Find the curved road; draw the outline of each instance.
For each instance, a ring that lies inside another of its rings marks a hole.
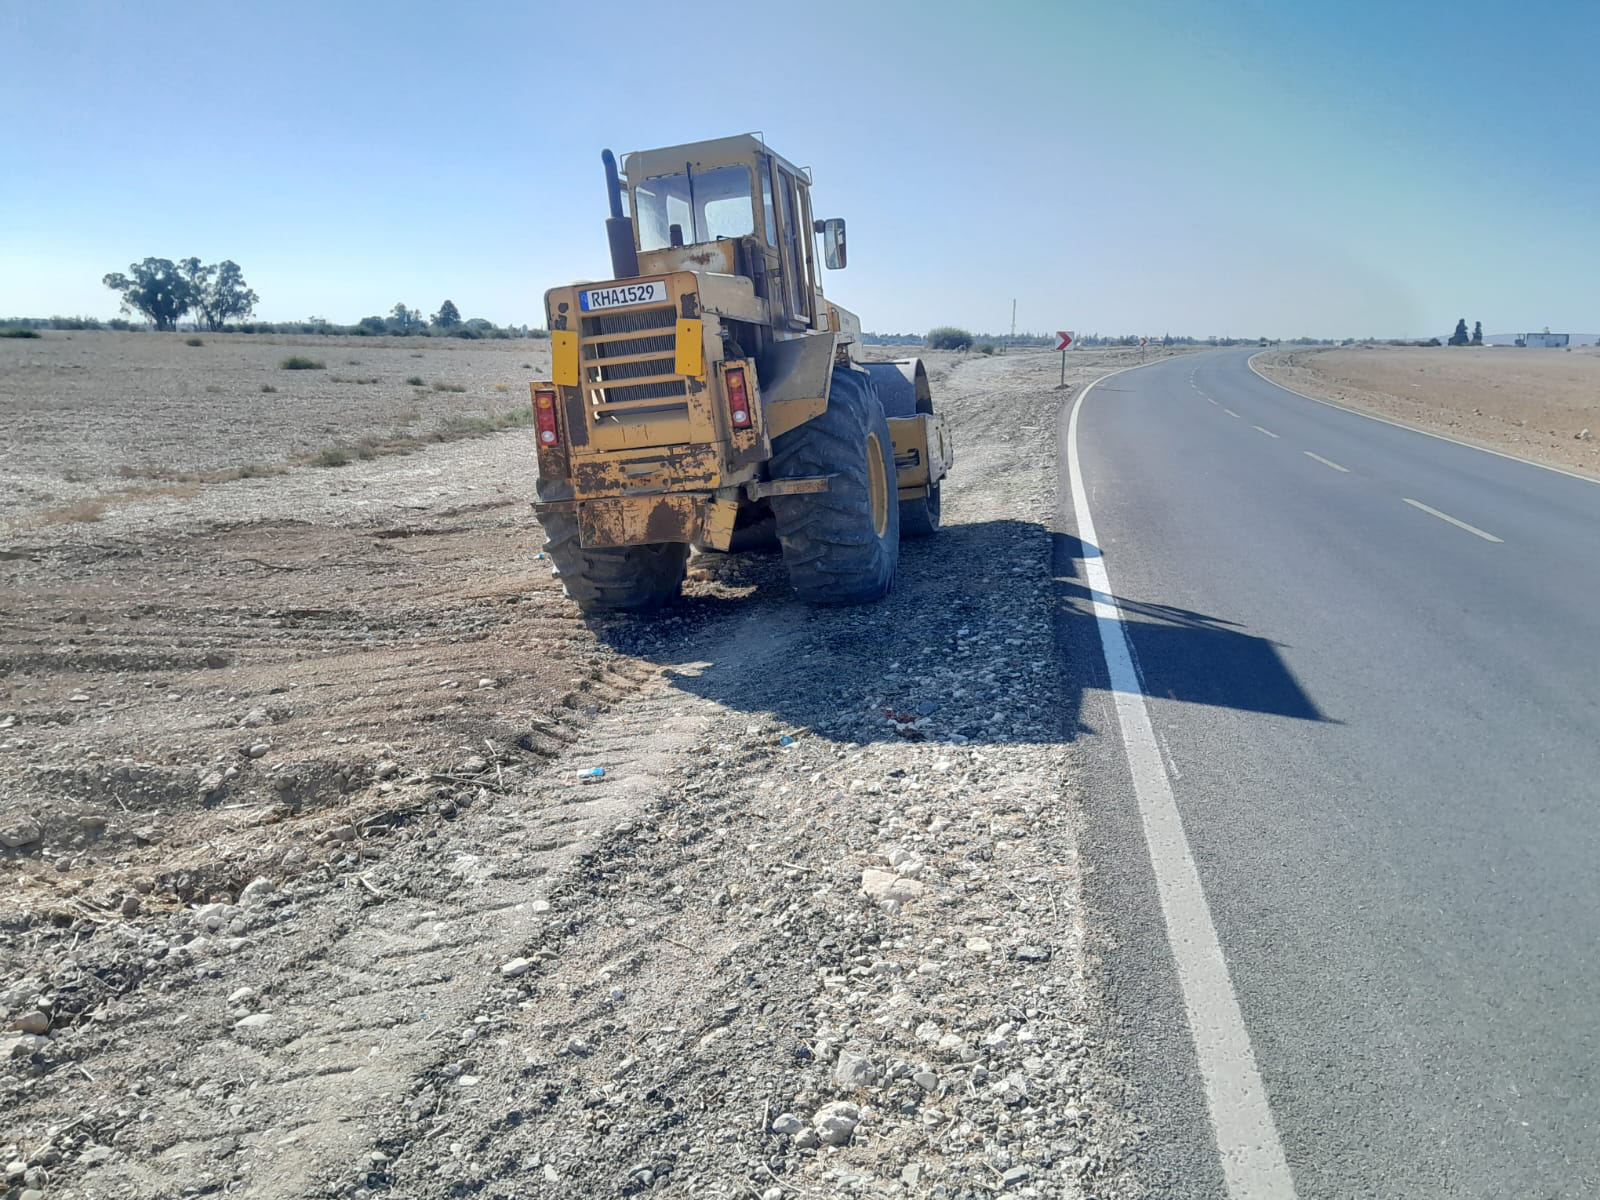
[[[1249,371],[1246,351],[1173,358],[1109,378],[1082,399],[1077,440],[1082,488],[1135,661],[1143,700],[1296,1194],[1301,1197],[1574,1197],[1600,1195],[1600,485],[1347,413],[1274,387]],[[1082,699],[1071,719],[1088,771],[1085,849],[1125,1051],[1152,1131],[1149,1158],[1156,1194],[1204,1197],[1245,1194],[1225,1183],[1105,665],[1079,531],[1063,452],[1062,638]]]

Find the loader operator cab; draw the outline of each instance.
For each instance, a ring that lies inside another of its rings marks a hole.
[[[628,153],[622,165],[626,183],[618,186],[628,197],[640,273],[686,269],[715,271],[751,278],[758,296],[768,304],[772,329],[796,331],[821,327],[826,318],[818,272],[817,236],[823,241],[822,263],[832,269],[846,264],[844,221],[812,222],[808,174],[767,149],[759,140],[749,135],[696,145],[696,161],[685,161],[671,151]]]

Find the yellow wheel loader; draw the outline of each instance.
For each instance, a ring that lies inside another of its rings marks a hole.
[[[554,378],[531,383],[538,462],[538,517],[548,539],[546,548],[570,596],[586,611],[649,609],[670,602],[679,592],[691,546],[725,550],[775,537],[792,584],[802,599],[819,604],[867,603],[884,597],[895,580],[899,537],[931,535],[939,525],[939,486],[953,459],[944,419],[934,413],[926,372],[918,359],[866,364],[857,361],[860,320],[824,297],[817,267],[843,268],[847,258],[844,220],[812,218],[809,174],[773,152],[755,134],[627,154],[620,173],[611,151],[604,152],[613,279],[550,289],[545,297]]]

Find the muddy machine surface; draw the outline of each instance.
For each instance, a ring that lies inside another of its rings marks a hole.
[[[824,297],[817,268],[846,265],[845,222],[812,219],[809,174],[774,153],[755,135],[747,135],[625,155],[620,176],[610,150],[603,154],[611,216],[606,222],[614,278],[552,289],[545,296],[554,378],[532,383],[539,473],[537,512],[566,591],[587,611],[659,607],[678,595],[691,545],[722,551],[777,540],[794,589],[813,604],[861,603],[880,599],[893,586],[900,537],[930,535],[939,527],[939,483],[951,465],[951,447],[920,360],[862,364],[856,358],[860,320]]]

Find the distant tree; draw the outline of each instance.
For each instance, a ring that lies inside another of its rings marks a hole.
[[[1465,318],[1460,318],[1455,330],[1450,339],[1448,344],[1452,346],[1461,346],[1468,345],[1470,340],[1466,325]]]
[[[381,335],[387,331],[387,324],[384,317],[374,315],[361,318],[356,327],[358,332],[365,335]]]
[[[183,266],[166,259],[148,257],[141,262],[129,265],[129,275],[114,272],[103,277],[104,285],[121,294],[122,311],[140,314],[154,323],[158,330],[171,331],[176,329],[178,321],[197,304],[196,290],[191,274],[184,268],[191,262],[198,268],[198,260],[186,260]]]
[[[257,294],[246,286],[239,266],[231,260],[201,267],[197,259],[185,259],[183,265],[190,274],[195,286],[195,307],[201,322],[211,331],[220,331],[230,318],[244,319],[250,316],[258,299]],[[318,323],[319,319],[313,318],[312,323]]]
[[[970,349],[973,343],[973,338],[970,332],[959,328],[946,326],[933,328],[926,336],[926,343],[930,348],[963,351]]]
[[[1471,344],[1480,346],[1483,345],[1483,337],[1481,321],[1475,321],[1471,340]]]
[[[393,307],[389,320],[389,326],[397,332],[404,334],[409,334],[422,327],[423,321],[421,311],[411,309],[402,303],[398,303]]]
[[[451,329],[460,325],[462,320],[459,310],[451,300],[447,299],[443,302],[438,311],[432,318],[433,325],[442,329]]]

